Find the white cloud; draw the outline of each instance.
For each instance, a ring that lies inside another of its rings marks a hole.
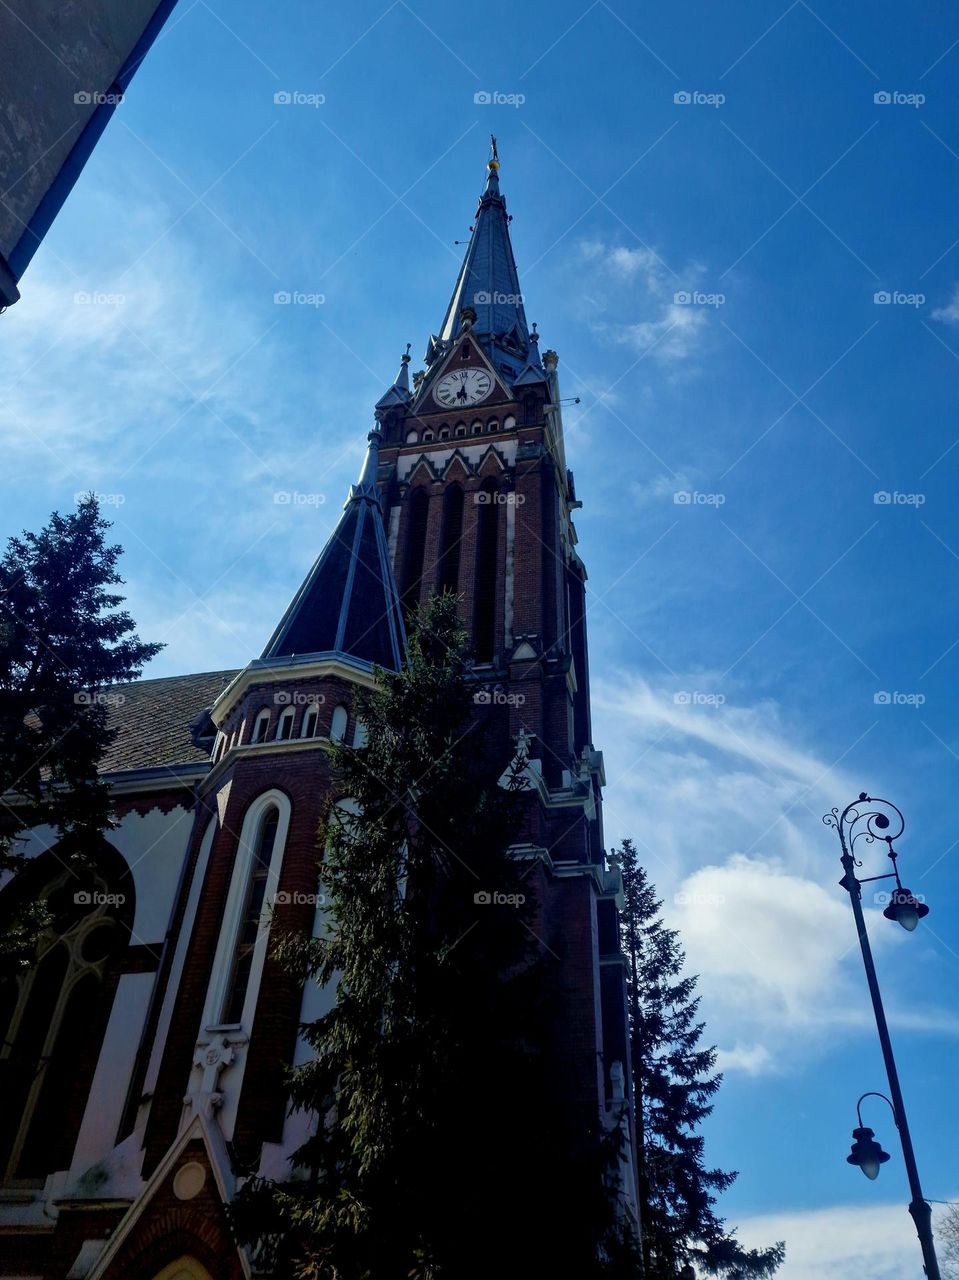
[[[679,294],[689,294],[704,273],[700,266],[688,266],[682,280],[678,279],[652,248],[629,248],[589,239],[578,244],[581,261],[590,265],[590,293],[586,301],[592,305],[594,329],[631,348],[639,355],[649,355],[661,364],[675,364],[687,361],[698,352],[707,327],[710,308],[694,303],[680,303],[675,300]]]
[[[652,249],[620,246],[610,246],[601,241],[583,241],[579,247],[583,257],[597,265],[610,276],[630,284],[637,276],[641,276],[645,287],[656,294],[663,291],[666,269],[661,259]]]
[[[774,1060],[766,1047],[762,1045],[746,1045],[737,1043],[732,1049],[717,1051],[717,1069],[721,1072],[740,1071],[747,1075],[757,1075],[765,1073],[774,1068]]]
[[[922,1271],[921,1255],[912,1223],[904,1202],[880,1205],[847,1205],[821,1209],[785,1211],[749,1218],[737,1224],[737,1236],[746,1247],[763,1247],[772,1240],[785,1239],[787,1251],[785,1265],[777,1274],[777,1280],[847,1280],[851,1277],[867,1277],[871,1280],[914,1280]]]
[[[842,771],[803,747],[802,731],[772,701],[722,702],[716,675],[700,671],[657,686],[633,674],[597,680],[593,686],[596,739],[609,761],[605,819],[611,844],[630,834],[663,901],[666,922],[679,929],[691,972],[699,974],[708,1041],[719,1045],[721,1069],[753,1075],[798,1068],[833,1046],[840,1035],[873,1034],[872,1014],[863,996],[853,920],[845,894],[836,886],[840,873],[835,833],[822,825],[821,816],[838,800],[859,790]],[[909,957],[884,967],[888,1018],[899,1030],[959,1035],[959,1018],[933,1006],[917,1006],[907,993]],[[865,905],[877,961],[904,944],[906,936],[883,921],[879,907],[867,895]]]
[[[949,302],[943,307],[934,309],[932,313],[932,318],[950,325],[959,325],[959,283],[954,288]]]

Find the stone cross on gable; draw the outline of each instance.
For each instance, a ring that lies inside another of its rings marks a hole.
[[[192,1062],[202,1073],[199,1085],[191,1088],[184,1100],[194,1114],[201,1114],[211,1119],[216,1111],[222,1105],[224,1097],[218,1086],[220,1074],[236,1060],[238,1042],[232,1042],[225,1036],[215,1036],[210,1041],[198,1041]]]

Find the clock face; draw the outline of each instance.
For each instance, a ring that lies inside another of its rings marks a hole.
[[[445,374],[438,382],[435,392],[435,399],[445,407],[469,406],[485,400],[492,390],[493,382],[488,372],[481,367],[474,366],[456,370]]]

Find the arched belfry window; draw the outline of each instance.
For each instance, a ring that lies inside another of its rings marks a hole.
[[[308,704],[304,712],[301,727],[301,738],[309,738],[315,736],[318,719],[318,705],[315,702]]]
[[[127,945],[134,911],[132,880],[123,857],[104,842],[87,869],[66,868],[53,852],[41,856],[0,894],[0,916],[15,912],[21,901],[36,898],[44,901],[53,920],[38,942],[35,963],[21,971],[3,971],[0,981],[0,1182],[30,1186],[41,1185],[49,1173],[69,1168],[111,1010],[118,977],[118,958]]]
[[[294,706],[286,706],[282,712],[278,721],[275,736],[277,740],[287,740],[292,737],[295,712]]]
[[[204,1015],[205,1027],[242,1025],[248,1033],[251,1027],[265,957],[272,909],[278,886],[291,810],[289,799],[283,792],[274,789],[260,795],[247,809],[240,833]]]
[[[254,722],[250,741],[255,744],[264,742],[267,736],[270,720],[270,710],[264,709],[258,713]]]
[[[477,537],[473,635],[475,656],[478,662],[490,662],[494,655],[496,614],[499,506],[497,486],[495,480],[486,480],[474,496],[477,504]]]
[[[344,741],[346,734],[348,722],[348,713],[346,707],[342,705],[337,705],[333,710],[329,735],[331,740],[339,742]]]
[[[464,493],[460,485],[451,482],[444,495],[440,561],[437,586],[440,591],[448,590],[456,592],[458,588],[460,568],[460,551],[463,527]]]
[[[403,581],[402,602],[404,610],[408,613],[415,609],[418,603],[423,573],[429,504],[429,495],[425,487],[420,486],[411,490],[409,497],[408,523]]]

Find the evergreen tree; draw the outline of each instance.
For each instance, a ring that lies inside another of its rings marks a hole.
[[[483,1280],[541,1275],[613,1276],[612,1264],[597,1261],[621,1248],[601,1164],[608,1156],[597,1135],[579,1147],[570,1137],[570,1102],[557,1095],[548,1054],[552,955],[538,940],[533,874],[507,851],[517,836],[524,761],[505,738],[484,737],[473,713],[465,634],[457,619],[455,598],[448,594],[430,601],[411,632],[408,664],[400,674],[379,671],[376,690],[358,694],[358,712],[367,726],[367,746],[331,745],[336,784],[320,833],[329,927],[320,938],[286,937],[283,957],[321,984],[336,984],[336,1005],[303,1031],[315,1057],[292,1072],[293,1103],[319,1118],[315,1134],[293,1157],[299,1177],[281,1185],[254,1181],[240,1198],[235,1218],[241,1238],[260,1241],[260,1258],[276,1277],[318,1280]]]
[[[622,946],[628,965],[627,987],[633,1064],[645,1280],[672,1280],[687,1261],[726,1280],[771,1277],[785,1258],[782,1242],[761,1250],[744,1250],[715,1211],[716,1198],[739,1175],[706,1166],[700,1124],[711,1112],[723,1076],[715,1072],[716,1050],[702,1045],[703,1022],[698,1019],[697,977],[682,974],[686,958],[676,931],[666,927],[659,913],[662,905],[629,839],[611,856],[623,874],[625,905],[620,921]]]
[[[0,873],[20,871],[26,861],[18,843],[24,831],[41,824],[53,825],[61,837],[59,856],[80,866],[84,852],[110,825],[109,790],[97,773],[98,762],[115,735],[108,725],[109,697],[102,692],[111,684],[139,677],[143,663],[163,647],[139,641],[130,614],[119,609],[124,599],[113,589],[123,582],[116,570],[122,547],[106,545],[104,534],[109,527],[92,493],[69,515],[54,513],[42,531],[10,538],[0,565]],[[0,950],[7,966],[30,963],[37,934],[48,923],[44,904],[30,899],[1,927]]]

